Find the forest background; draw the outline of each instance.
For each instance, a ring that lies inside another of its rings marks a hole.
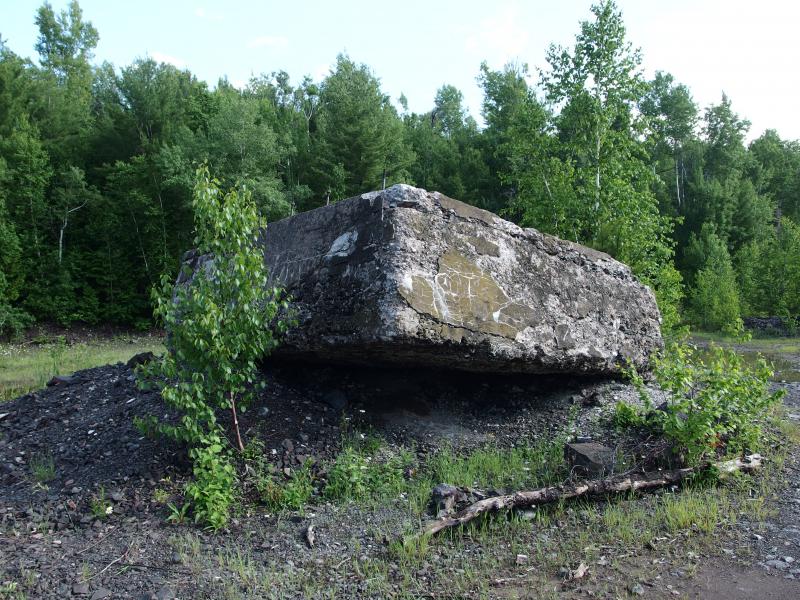
[[[191,197],[196,166],[204,161],[224,184],[251,189],[262,215],[270,221],[399,182],[437,191],[500,214],[514,222],[603,250],[629,265],[656,293],[667,330],[685,323],[707,330],[738,330],[743,315],[800,315],[800,144],[770,130],[746,144],[749,122],[735,112],[728,96],[705,108],[695,104],[690,89],[663,71],[648,81],[643,74],[641,54],[627,40],[622,14],[613,1],[596,4],[569,47],[551,46],[541,68],[532,73],[526,64],[510,64],[498,70],[480,64],[477,78],[483,92],[481,127],[467,112],[461,90],[442,85],[427,113],[410,112],[404,96],[394,102],[383,91],[377,73],[341,53],[326,77],[293,82],[283,70],[257,76],[241,89],[222,79],[213,89],[186,70],[146,57],[120,68],[108,63],[92,64],[99,34],[74,0],[63,13],[44,3],[33,16],[38,27],[37,62],[18,56],[0,39],[0,334],[13,335],[34,321],[126,324],[146,329],[153,325],[149,291],[163,273],[176,274],[182,253],[193,244]]]

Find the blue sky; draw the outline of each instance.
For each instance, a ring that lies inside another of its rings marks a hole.
[[[510,60],[528,63],[533,70],[545,66],[544,54],[549,43],[570,44],[582,19],[589,18],[590,0],[406,1],[263,1],[82,0],[84,15],[101,33],[95,61],[107,60],[120,67],[143,55],[185,67],[212,85],[223,75],[236,85],[245,84],[251,75],[283,69],[297,82],[305,73],[320,80],[341,51],[370,66],[382,80],[384,91],[394,98],[405,92],[412,111],[422,112],[430,109],[437,88],[448,82],[462,90],[472,115],[479,118],[481,94],[475,80],[482,59],[497,69]],[[800,139],[800,68],[799,2],[791,0],[619,0],[632,42],[643,50],[645,72],[650,76],[658,69],[668,71],[690,88],[701,107],[718,101],[723,90],[731,97],[736,112],[752,121],[751,140],[767,128],[776,128],[783,138]],[[40,0],[0,0],[0,34],[15,53],[33,57],[37,31],[33,21]],[[57,11],[66,6],[68,0],[51,0]]]

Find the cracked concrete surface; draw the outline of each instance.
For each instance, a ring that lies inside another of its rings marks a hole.
[[[629,361],[644,369],[651,352],[661,347],[660,316],[651,290],[637,281],[628,267],[600,252],[529,229],[523,229],[488,212],[442,195],[398,184],[384,191],[368,193],[270,224],[261,239],[273,281],[283,284],[293,299],[298,323],[277,353],[284,358],[371,365],[435,367],[487,372],[615,374],[620,364]]]

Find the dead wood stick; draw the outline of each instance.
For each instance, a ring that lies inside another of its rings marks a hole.
[[[475,502],[452,516],[447,516],[428,522],[423,528],[423,535],[432,535],[444,529],[455,527],[466,523],[485,513],[506,509],[528,507],[551,503],[564,499],[571,499],[583,496],[595,496],[621,492],[653,489],[677,483],[693,473],[702,471],[713,466],[722,474],[727,474],[737,471],[750,472],[760,468],[763,459],[759,454],[753,454],[744,458],[716,463],[708,463],[697,467],[619,476],[570,484],[552,486],[530,491],[520,491],[512,494],[491,497]]]
[[[102,574],[115,564],[125,559],[133,545],[133,541],[131,543],[122,555],[117,558],[113,560],[97,573],[84,580],[87,582],[94,579]]]

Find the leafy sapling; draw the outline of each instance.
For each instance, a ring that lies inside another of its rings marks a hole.
[[[649,426],[672,442],[675,450],[692,466],[722,454],[737,454],[756,451],[763,445],[765,422],[772,407],[779,403],[783,391],[771,392],[769,385],[772,370],[762,357],[752,365],[747,365],[742,357],[734,351],[712,346],[703,355],[693,346],[674,343],[668,346],[662,355],[654,360],[654,375],[660,387],[669,393],[670,399],[664,410],[654,410],[641,377],[631,368],[626,374],[639,391],[645,405],[645,411],[639,412],[622,403],[617,406],[614,421],[620,426]]]
[[[264,384],[259,377],[257,361],[270,353],[287,327],[288,304],[282,290],[271,285],[257,238],[265,224],[249,191],[245,189],[222,192],[217,181],[211,178],[207,166],[197,169],[193,200],[195,219],[195,245],[201,258],[194,272],[184,271],[177,287],[169,277],[163,276],[160,289],[154,291],[155,313],[170,333],[164,360],[149,367],[150,380],[162,382],[161,397],[181,415],[177,424],[159,423],[159,431],[190,446],[194,480],[187,488],[187,495],[192,501],[196,518],[217,529],[225,523],[229,506],[233,501],[236,475],[230,454],[232,443],[241,452],[244,446],[239,426],[239,416]],[[230,412],[233,443],[218,419],[219,410]]]

